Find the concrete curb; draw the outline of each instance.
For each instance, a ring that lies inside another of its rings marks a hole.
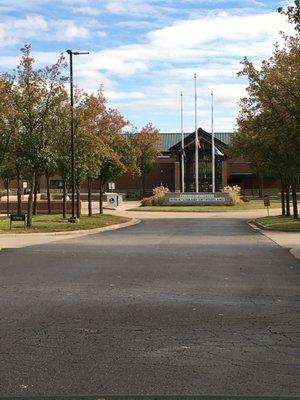
[[[248,221],[248,225],[253,229],[259,232],[277,245],[284,248],[288,249],[291,254],[297,259],[300,260],[300,246],[298,247],[287,247],[283,246],[270,237],[265,234],[264,231],[281,232],[290,232],[299,233],[299,230],[295,231],[296,232],[289,230],[283,230],[269,229],[265,229],[262,224],[259,223],[255,221],[251,220],[252,221]]]
[[[289,250],[292,255],[299,260],[300,260],[300,246],[297,248],[292,248]]]
[[[35,237],[46,236],[79,235],[81,236],[95,233],[99,233],[111,230],[114,230],[123,228],[135,225],[141,222],[141,220],[137,219],[132,219],[129,221],[124,223],[114,224],[99,228],[86,229],[69,231],[49,232],[31,233],[9,234],[1,234],[0,237],[1,239],[1,236],[7,236],[12,238],[15,237],[26,237],[33,236]]]

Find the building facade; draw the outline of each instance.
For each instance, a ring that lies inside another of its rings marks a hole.
[[[228,186],[239,185],[242,189],[243,194],[250,196],[261,196],[262,193],[277,194],[280,189],[280,181],[272,176],[259,176],[253,169],[250,163],[245,160],[230,158],[228,154],[228,146],[233,133],[223,132],[217,132],[215,135],[215,148],[218,150],[215,156],[215,167],[216,189],[219,192],[223,187]],[[146,194],[151,195],[154,187],[161,184],[173,191],[181,191],[181,133],[161,133],[161,139],[160,148],[162,155],[158,157],[151,171],[146,177]],[[199,128],[198,135],[200,146],[198,150],[199,170],[199,191],[212,191],[212,139],[211,134]],[[184,134],[185,174],[185,191],[189,191],[193,192],[195,189],[195,132]],[[116,183],[116,190],[129,193],[129,197],[139,197],[141,193],[139,177],[126,174],[118,179]]]
[[[258,196],[264,193],[277,194],[280,188],[280,181],[270,176],[259,176],[252,168],[250,163],[241,159],[233,159],[228,156],[228,146],[233,133],[216,132],[215,135],[215,147],[218,151],[218,155],[215,156],[216,190],[220,190],[227,185],[239,185],[245,195]],[[181,190],[181,133],[161,133],[161,140],[159,146],[161,153],[156,159],[150,172],[145,178],[145,195],[151,195],[155,187],[162,185],[169,188],[169,190],[175,192]],[[212,139],[211,134],[199,128],[198,135],[200,146],[198,150],[199,166],[199,191],[211,191],[212,185]],[[185,191],[195,191],[195,132],[184,134],[185,174]],[[141,178],[136,174],[127,173],[117,179],[115,183],[115,191],[126,194],[127,198],[137,198],[141,197]],[[60,175],[56,175],[50,178],[50,186],[51,190],[56,192],[62,190],[62,181]],[[46,192],[46,177],[41,177],[39,184],[39,192]],[[16,191],[17,185],[16,181],[11,181],[10,186],[12,194]],[[94,181],[92,185],[92,190],[96,193],[99,189],[99,182]],[[87,191],[87,183],[84,182],[81,189],[83,193]],[[4,189],[5,185],[2,180],[0,188]]]

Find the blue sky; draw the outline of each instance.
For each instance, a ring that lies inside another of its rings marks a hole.
[[[102,0],[0,0],[0,71],[7,71],[17,65],[21,46],[25,43],[31,43],[34,55],[39,65],[55,63],[59,53],[68,49],[89,51],[91,55],[75,57],[74,64],[75,83],[89,91],[95,91],[102,84],[110,106],[116,107],[137,129],[151,121],[162,131],[180,131],[180,91],[184,92],[184,123],[186,131],[192,131],[194,126],[193,105],[193,73],[198,73],[198,124],[206,130],[210,130],[210,94],[213,89],[215,96],[215,130],[220,131],[233,131],[238,111],[237,100],[245,94],[246,80],[235,76],[241,67],[240,62],[246,55],[258,65],[261,60],[271,54],[274,43],[280,39],[279,31],[291,32],[291,28],[283,17],[276,12],[276,8],[292,1],[261,0]]]

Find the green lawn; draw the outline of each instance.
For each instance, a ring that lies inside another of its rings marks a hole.
[[[243,203],[243,204],[234,206],[220,205],[207,206],[203,205],[187,206],[179,206],[175,205],[169,206],[142,206],[135,208],[129,210],[132,211],[152,211],[175,212],[219,212],[242,211],[264,209],[265,207],[262,200],[251,200],[253,201]],[[280,201],[271,201],[271,205],[270,208],[280,208]]]
[[[96,215],[92,217],[84,216],[81,217],[78,223],[69,223],[67,219],[64,220],[61,215],[55,214],[50,215],[39,215],[33,217],[33,228],[24,230],[24,222],[12,222],[12,228],[10,231],[10,220],[6,217],[0,217],[0,234],[9,233],[25,233],[48,232],[71,231],[98,228],[130,221],[130,218],[128,218],[110,215]]]
[[[276,216],[272,216],[270,217],[264,217],[258,218],[255,220],[264,226],[264,227],[269,228],[281,230],[292,230],[290,231],[299,230],[300,232],[300,218],[296,219],[296,220],[292,217]]]

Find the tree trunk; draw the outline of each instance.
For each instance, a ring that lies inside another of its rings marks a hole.
[[[144,198],[145,196],[145,174],[142,174],[141,177],[141,198]]]
[[[10,212],[10,206],[9,191],[9,179],[7,179],[6,182],[7,202],[7,216],[9,216]]]
[[[260,181],[259,196],[261,198],[263,198],[264,192],[264,178],[262,174],[260,177]]]
[[[290,216],[290,185],[289,180],[286,185],[286,191],[285,195],[286,199],[286,216]]]
[[[103,214],[103,185],[102,180],[103,179],[99,178],[99,213],[102,214]]]
[[[34,192],[33,209],[33,215],[37,215],[37,203],[38,187],[38,178],[39,177],[35,176]]]
[[[284,183],[282,177],[281,180],[281,202],[282,216],[285,216],[286,212],[285,211],[285,200]]]
[[[21,174],[17,173],[17,213],[20,214],[22,213],[22,199],[21,195],[20,180],[20,175]]]
[[[294,177],[292,180],[292,193],[293,211],[293,218],[296,219],[298,218],[298,213],[297,196],[297,187],[296,180]]]
[[[46,175],[47,187],[47,202],[48,214],[51,214],[51,203],[50,186],[50,178],[48,174]]]
[[[63,205],[63,218],[66,219],[66,181],[67,180],[63,179],[63,197],[62,201]]]
[[[77,185],[76,190],[76,200],[77,216],[78,220],[81,216],[81,212],[80,201],[80,185]]]
[[[35,176],[35,172],[33,172],[31,178],[31,182],[30,193],[28,199],[27,219],[27,227],[31,228],[32,226],[33,205],[33,194],[35,190],[35,185],[36,181]]]
[[[92,182],[91,178],[88,178],[88,216],[91,217],[92,217]]]

